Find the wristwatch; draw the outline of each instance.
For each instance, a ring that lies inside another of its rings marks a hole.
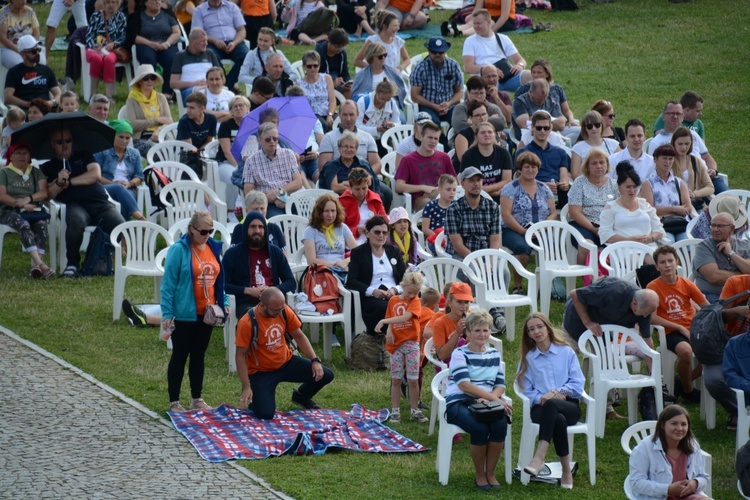
[[[312,363],[316,362],[321,364],[322,366],[322,362],[320,358],[316,356],[317,357],[315,357],[311,359],[311,363]]]

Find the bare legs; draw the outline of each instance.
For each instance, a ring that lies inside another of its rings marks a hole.
[[[470,450],[475,470],[475,481],[478,486],[493,485],[500,485],[495,476],[495,472],[499,457],[504,447],[504,442],[489,442],[486,446],[470,445]]]

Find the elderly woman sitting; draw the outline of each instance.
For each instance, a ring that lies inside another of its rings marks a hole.
[[[172,123],[171,113],[167,99],[164,95],[155,91],[156,83],[163,84],[163,78],[155,71],[153,66],[149,64],[143,64],[138,67],[136,75],[129,83],[131,90],[127,99],[123,118],[130,122],[133,129],[133,146],[138,150],[142,157],[146,158],[149,149],[156,144],[158,133],[162,126]]]
[[[371,185],[374,192],[380,194],[380,182],[369,164],[364,160],[360,160],[356,155],[359,144],[359,139],[352,131],[345,131],[340,137],[337,144],[340,155],[338,159],[332,160],[326,163],[323,167],[319,185],[320,189],[328,189],[332,190],[338,194],[342,194],[346,189],[351,187],[348,181],[349,175],[353,169],[358,168],[364,169],[371,177]]]
[[[358,110],[357,127],[373,136],[378,147],[378,152],[381,157],[389,153],[381,143],[381,137],[387,130],[401,124],[401,111],[398,103],[394,96],[396,92],[396,86],[388,81],[384,80],[377,85],[375,91],[366,94],[358,98],[357,103]]]

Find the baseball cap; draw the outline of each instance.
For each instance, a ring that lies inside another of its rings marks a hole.
[[[451,285],[450,291],[450,295],[458,300],[474,302],[474,298],[472,294],[470,286],[468,284],[460,282],[456,282]]]
[[[464,170],[458,175],[458,181],[462,182],[473,177],[478,175],[483,176],[482,172],[478,168],[474,167],[469,167]]]
[[[19,39],[17,44],[19,52],[27,51],[41,45],[41,42],[37,41],[32,35],[24,35]]]
[[[420,112],[416,115],[415,119],[415,123],[418,124],[423,124],[429,121],[432,121],[432,117],[426,112]]]

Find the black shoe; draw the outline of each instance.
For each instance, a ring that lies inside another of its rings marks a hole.
[[[699,404],[701,397],[701,391],[694,388],[691,392],[682,394],[682,398],[684,402],[695,404]]]
[[[447,37],[451,35],[451,34],[448,21],[444,21],[440,26],[441,34],[443,37]]]
[[[125,299],[122,303],[122,310],[132,325],[140,328],[147,327],[148,325],[145,313],[141,309],[137,307],[132,305],[129,300]]]
[[[458,38],[462,37],[463,33],[461,31],[458,26],[458,22],[456,20],[452,20],[451,22],[451,26],[453,31],[453,36]]]
[[[663,384],[662,388],[663,398],[663,402],[666,403],[673,403],[675,402],[677,398],[669,393],[666,384]]]
[[[675,400],[679,398],[683,393],[683,390],[681,381],[678,375],[675,375],[674,380],[674,394]]]
[[[306,409],[310,410],[321,409],[321,407],[310,398],[304,398],[299,394],[297,390],[294,390],[291,398],[292,402]]]

